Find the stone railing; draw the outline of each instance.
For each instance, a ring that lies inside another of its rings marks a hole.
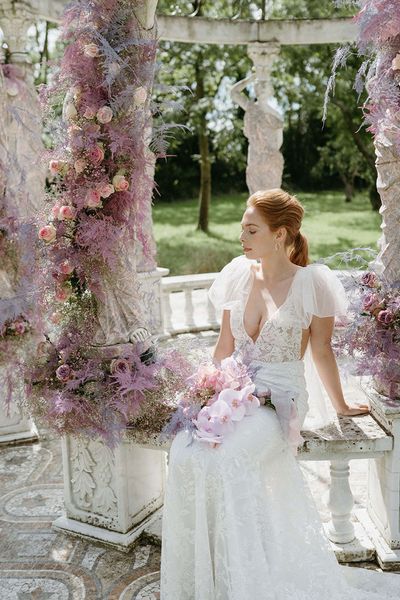
[[[218,273],[210,273],[175,276],[166,276],[161,278],[161,305],[163,325],[163,338],[183,333],[219,329],[220,321],[215,312],[214,307],[207,297],[207,292]]]
[[[214,307],[207,297],[207,292],[216,277],[217,273],[206,273],[180,276],[162,277],[161,282],[162,305],[164,335],[167,336],[190,332],[198,332],[203,330],[218,329],[220,325],[216,315]]]

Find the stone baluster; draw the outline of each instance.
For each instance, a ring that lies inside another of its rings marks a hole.
[[[254,64],[255,73],[232,86],[231,93],[233,101],[240,105],[245,112],[244,119],[244,133],[249,141],[246,175],[247,186],[251,194],[259,190],[277,188],[281,187],[284,162],[280,150],[283,140],[283,118],[274,106],[274,94],[271,77],[273,65],[279,55],[280,45],[274,42],[262,43],[257,43],[248,44],[248,53]],[[254,82],[256,100],[251,100],[241,92],[250,82]]]
[[[330,460],[330,467],[331,483],[329,493],[329,500],[327,505],[331,513],[331,520],[327,528],[328,537],[333,542],[342,544],[353,541],[355,537],[354,525],[351,521],[351,515],[354,504],[354,501],[349,482],[349,475],[350,473],[348,460]]]
[[[28,28],[36,21],[34,11],[28,2],[13,2],[5,0],[0,5],[0,27],[3,33],[3,43],[6,47],[1,50],[0,61],[0,164],[3,171],[2,177],[4,181],[3,209],[8,212],[13,210],[12,216],[21,221],[29,221],[40,210],[46,173],[39,161],[43,148],[41,134],[42,127],[40,109],[35,88],[31,62],[26,48]],[[37,431],[33,422],[23,416],[19,408],[20,401],[24,392],[22,383],[14,375],[12,404],[6,408],[1,401],[0,414],[0,443],[12,443],[37,439]],[[0,297],[10,299],[15,295],[18,278],[18,264],[7,264],[3,259],[0,269]],[[2,366],[0,380],[4,378],[5,370]],[[27,333],[25,343],[29,342]]]
[[[190,287],[185,287],[184,291],[185,301],[185,327],[191,328],[195,326],[194,317],[193,294],[193,289]]]

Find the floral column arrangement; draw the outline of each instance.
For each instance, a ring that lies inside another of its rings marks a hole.
[[[48,206],[47,218],[37,230],[43,245],[43,271],[41,307],[51,325],[38,349],[35,360],[27,369],[30,404],[39,418],[64,436],[63,442],[66,516],[56,521],[57,527],[111,543],[123,549],[130,545],[162,504],[165,469],[165,454],[136,445],[126,435],[127,428],[144,423],[146,430],[160,430],[159,422],[169,414],[165,403],[153,408],[156,392],[168,391],[168,376],[173,387],[179,378],[180,361],[169,357],[158,358],[149,340],[148,310],[158,300],[143,296],[136,273],[135,244],[139,243],[150,260],[154,260],[150,237],[144,227],[154,184],[147,144],[153,113],[162,110],[151,101],[157,45],[154,32],[154,1],[152,16],[146,13],[146,2],[123,0],[82,0],[68,4],[63,17],[61,38],[66,45],[63,57],[49,84],[39,89],[44,113],[55,144],[48,156],[52,184],[47,194]],[[160,131],[153,127],[152,150],[165,147]],[[136,13],[153,22],[151,35],[137,19]]]
[[[400,7],[398,0],[362,0],[361,9],[355,17],[359,30],[357,42],[359,54],[366,57],[357,77],[356,88],[361,93],[364,81],[368,92],[368,98],[364,106],[365,121],[374,137],[377,173],[377,188],[381,197],[382,233],[378,258],[369,265],[370,270],[360,278],[358,292],[355,302],[355,321],[345,334],[344,345],[355,359],[359,374],[371,375],[370,397],[372,414],[384,428],[394,436],[394,450],[381,458],[369,461],[368,505],[366,514],[360,516],[375,544],[379,561],[384,569],[400,568],[400,238],[399,234],[400,212]],[[337,56],[337,63],[344,61],[346,53],[341,49]]]

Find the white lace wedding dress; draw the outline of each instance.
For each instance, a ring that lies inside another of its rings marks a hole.
[[[262,404],[254,415],[245,417],[217,449],[201,441],[192,442],[188,431],[178,432],[171,445],[162,524],[161,578],[161,600],[386,600],[400,597],[400,577],[339,566],[325,534],[313,499],[274,409]],[[286,397],[288,403],[294,398],[301,426],[308,409],[308,395],[303,361],[300,357],[302,329],[308,329],[312,316],[344,315],[346,308],[345,292],[336,275],[325,265],[308,265],[296,273],[284,304],[267,320],[255,342],[245,333],[243,314],[254,276],[250,260],[241,255],[232,260],[218,275],[208,295],[218,310],[230,309],[231,328],[235,339],[235,351],[253,371],[257,391],[270,387],[272,399]]]

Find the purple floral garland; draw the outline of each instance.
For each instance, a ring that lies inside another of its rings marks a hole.
[[[123,243],[140,239],[144,253],[152,258],[143,224],[146,216],[142,198],[154,187],[147,150],[147,131],[153,130],[152,148],[157,158],[163,155],[165,127],[152,128],[152,116],[162,110],[149,96],[155,74],[157,41],[143,38],[129,0],[79,0],[68,5],[63,17],[61,38],[66,44],[63,58],[49,85],[40,86],[40,99],[49,132],[53,131],[56,144],[46,157],[53,180],[47,195],[49,208],[47,222],[39,226],[38,237],[43,243],[44,276],[39,283],[42,291],[40,308],[53,324],[52,331],[43,329],[44,340],[39,344],[35,357],[27,364],[26,375],[29,409],[33,415],[61,434],[100,436],[112,445],[118,441],[123,431],[132,424],[145,430],[160,431],[173,409],[173,398],[190,372],[190,362],[176,350],[165,351],[162,356],[140,344],[125,344],[120,349],[118,358],[104,350],[97,352],[91,345],[96,324],[96,298],[101,299],[101,284],[104,268],[113,270]],[[64,104],[60,123],[60,102]]]

